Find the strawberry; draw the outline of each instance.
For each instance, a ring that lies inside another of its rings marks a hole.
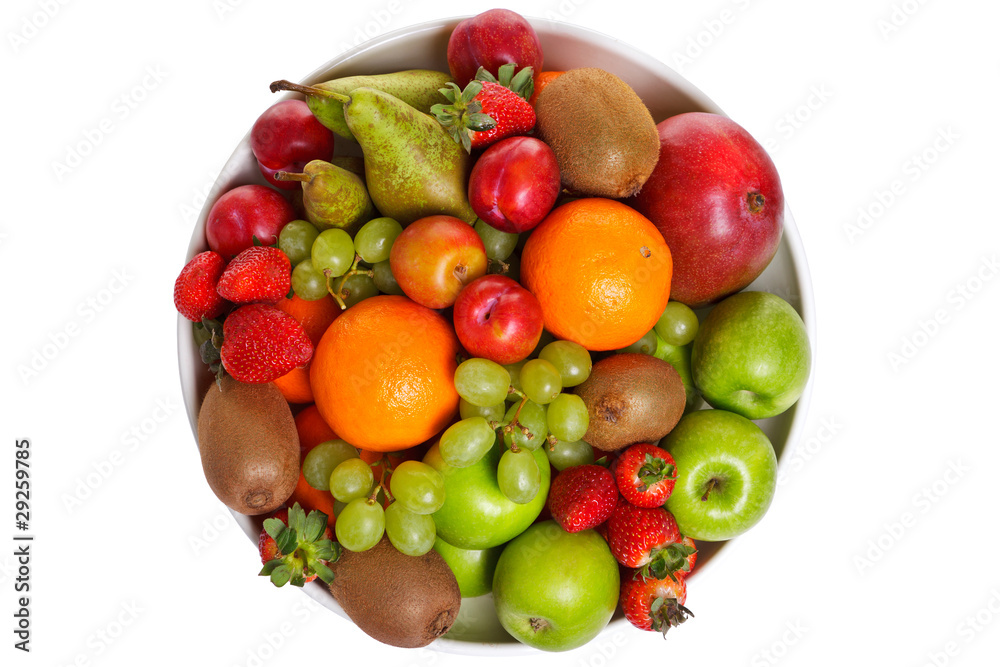
[[[662,506],[672,492],[677,477],[674,459],[667,451],[646,442],[629,446],[615,462],[615,476],[618,487],[625,499],[636,506],[649,508]]]
[[[291,264],[287,255],[278,248],[265,246],[253,246],[242,251],[232,259],[219,279],[217,288],[220,295],[231,302],[240,304],[258,302],[275,303],[288,294],[291,287]]]
[[[225,319],[222,329],[222,341],[220,350],[222,367],[237,380],[248,383],[264,383],[269,382],[310,361],[313,354],[313,345],[301,324],[290,315],[269,304],[256,303],[240,306]]]
[[[220,254],[213,251],[206,251],[197,255],[186,264],[176,279],[174,289],[174,304],[179,313],[189,320],[196,322],[217,317],[226,309],[226,301],[217,291],[216,286],[226,266],[224,258]]]
[[[612,473],[600,465],[589,464],[569,467],[560,472],[551,483],[548,502],[552,517],[565,531],[573,533],[592,528],[604,523],[611,515],[618,500],[618,493]]]
[[[660,579],[637,576],[627,577],[623,578],[620,598],[620,603],[626,619],[636,627],[642,630],[662,632],[665,638],[668,630],[681,624],[689,617],[693,617],[693,613],[683,605],[686,600],[686,583],[682,580]]]
[[[685,545],[673,515],[663,508],[641,508],[626,502],[619,502],[607,523],[607,540],[610,548],[617,561],[624,566],[640,569],[642,576],[674,579],[678,570],[689,570],[688,559],[694,547]]]
[[[483,148],[511,136],[527,134],[534,128],[536,119],[534,109],[527,101],[533,89],[532,67],[527,67],[514,75],[515,64],[507,64],[498,68],[499,80],[480,66],[476,79],[472,81],[462,90],[453,81],[440,90],[450,104],[436,104],[430,110],[449,133],[470,152],[472,148]]]
[[[339,557],[340,547],[332,541],[333,535],[328,525],[328,515],[315,509],[307,515],[297,502],[290,510],[278,510],[265,520],[259,539],[259,548],[263,566],[260,576],[269,576],[274,586],[282,587],[286,582],[299,587],[318,578],[328,584],[333,581],[333,574],[328,565]]]

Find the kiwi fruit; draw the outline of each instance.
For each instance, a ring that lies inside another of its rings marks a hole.
[[[575,194],[613,198],[623,198],[636,194],[650,176],[659,158],[660,143],[657,129],[649,110],[631,87],[615,75],[599,68],[578,68],[566,72],[548,84],[536,99],[536,133],[555,152],[564,187]]]
[[[597,449],[609,452],[619,450],[639,442],[649,442],[654,444],[667,434],[681,418],[686,404],[685,390],[681,377],[672,365],[656,357],[637,353],[622,353],[607,357],[594,364],[590,376],[576,388],[575,393],[582,398],[588,409],[589,427],[583,439]]]
[[[242,383],[227,375],[218,383],[213,383],[205,395],[198,417],[198,439],[204,473],[211,489],[222,502],[235,511],[248,516],[268,513],[282,506],[295,489],[299,478],[300,452],[298,435],[289,405],[280,392],[272,383],[262,384]]]
[[[409,556],[399,552],[384,535],[380,542],[367,551],[355,552],[344,550],[337,562],[330,565],[335,576],[329,590],[346,613],[362,631],[382,643],[403,648],[423,647],[449,630],[457,618],[461,603],[460,589],[454,574],[441,556],[433,549],[421,556]]]

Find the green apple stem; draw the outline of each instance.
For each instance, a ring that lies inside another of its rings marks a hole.
[[[714,477],[709,480],[705,492],[701,498],[702,501],[707,501],[711,493],[720,482]]]

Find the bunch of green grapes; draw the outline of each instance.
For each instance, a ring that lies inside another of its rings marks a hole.
[[[427,553],[433,546],[436,535],[436,526],[431,515],[443,505],[445,497],[444,479],[437,470],[419,461],[404,461],[392,470],[386,457],[372,465],[361,459],[357,449],[343,440],[331,440],[315,447],[306,455],[302,469],[307,483],[317,489],[330,491],[335,500],[335,531],[337,542],[346,549],[357,552],[372,549],[386,535],[395,548],[406,555],[417,556]],[[385,471],[381,479],[376,480],[372,466],[380,463]]]
[[[497,474],[498,485],[507,498],[516,503],[527,503],[534,499],[540,487],[540,473],[533,452],[542,446],[556,469],[593,461],[592,448],[582,439],[589,425],[588,412],[582,398],[562,390],[580,385],[590,375],[592,362],[589,351],[575,342],[556,340],[544,345],[533,358],[505,366],[484,358],[474,358],[463,361],[455,371],[455,385],[460,398],[460,419],[443,433],[439,442],[439,451],[445,462],[456,467],[467,467],[476,463],[501,439],[505,448],[498,465]]]
[[[402,291],[393,276],[389,264],[389,256],[392,245],[402,231],[402,226],[392,218],[380,217],[367,222],[353,237],[343,229],[328,229],[320,231],[308,221],[298,220],[288,223],[279,234],[278,247],[287,254],[293,267],[291,279],[294,293],[307,300],[318,300],[331,293],[344,309],[379,293],[402,295]]]

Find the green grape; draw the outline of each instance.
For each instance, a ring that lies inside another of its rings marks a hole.
[[[329,294],[326,278],[322,273],[314,268],[311,259],[303,259],[293,270],[291,276],[291,283],[293,292],[303,299],[313,301],[321,299]]]
[[[521,370],[526,363],[526,359],[512,364],[503,365],[506,370],[507,370],[510,377],[510,386],[514,388],[517,391],[522,391],[522,386],[520,380],[520,376]],[[517,402],[522,398],[512,391],[505,400]]]
[[[362,273],[355,273],[336,279],[333,283],[334,292],[342,299],[348,308],[358,303],[363,300],[378,294],[378,289],[375,285],[374,280],[369,276]]]
[[[307,483],[314,488],[320,490],[329,490],[329,484],[332,472],[341,462],[351,458],[359,458],[359,453],[357,449],[345,441],[337,439],[321,443],[308,452],[302,464],[302,472]]]
[[[459,407],[459,414],[462,419],[478,416],[482,417],[488,421],[497,422],[502,420],[507,406],[503,402],[490,406],[477,406],[465,400],[460,398]]]
[[[350,269],[355,258],[354,245],[350,235],[342,229],[333,228],[322,231],[317,237],[313,244],[311,251],[311,258],[314,267],[330,277],[337,277],[342,275]]]
[[[522,449],[535,450],[543,444],[548,433],[545,408],[530,400],[526,400],[523,405],[517,404],[510,406],[504,418],[504,422],[511,422],[517,413],[518,424],[513,425],[510,433],[504,432],[503,438],[505,445],[509,448],[513,444]],[[523,429],[527,429],[530,436],[524,434]],[[520,405],[520,412],[517,411]]]
[[[592,361],[588,350],[575,342],[562,340],[557,340],[545,346],[538,355],[539,358],[550,362],[556,367],[562,379],[562,387],[573,387],[579,385],[589,377],[592,367]]]
[[[396,467],[390,478],[390,490],[396,501],[400,502],[406,509],[417,514],[430,514],[438,510],[443,505],[445,497],[444,479],[439,472],[427,464],[419,461],[408,460],[403,462]]]
[[[693,341],[697,333],[699,325],[698,318],[692,309],[683,303],[675,301],[669,301],[663,313],[654,327],[655,332],[666,342],[675,346],[683,346]]]
[[[402,231],[402,226],[392,218],[380,217],[371,220],[364,224],[357,233],[354,239],[354,244],[357,254],[361,256],[362,260],[370,264],[388,260],[392,244]]]
[[[454,375],[455,387],[460,397],[475,405],[483,407],[502,403],[507,396],[511,380],[509,372],[501,365],[488,359],[478,358],[473,358],[463,361],[457,368]]]
[[[409,511],[398,502],[394,502],[385,509],[385,532],[389,540],[396,549],[405,555],[414,556],[420,556],[428,552],[433,547],[436,536],[436,527],[433,517],[429,515],[416,514]]]
[[[520,373],[520,380],[523,392],[533,401],[541,405],[548,404],[558,396],[562,389],[562,381],[561,374],[551,362],[543,359],[533,359],[526,362]]]
[[[561,471],[569,467],[594,463],[594,449],[586,442],[581,440],[573,441],[564,441],[560,440],[555,444],[546,441],[545,452],[549,461],[557,470]]]
[[[405,295],[401,287],[400,287],[392,274],[389,261],[385,260],[377,263],[372,266],[374,282],[379,291],[385,294],[400,295]]]
[[[580,440],[585,434],[589,426],[589,416],[587,407],[582,398],[576,395],[561,393],[548,405],[546,414],[548,431],[559,440],[572,441]]]
[[[458,421],[447,428],[441,436],[439,442],[439,449],[442,459],[450,465],[459,468],[471,466],[480,460],[492,447],[495,442],[496,434],[484,417],[476,416]]]
[[[515,249],[519,238],[518,234],[504,232],[493,227],[478,217],[473,227],[483,242],[488,259],[502,261],[507,259]]]
[[[344,502],[349,502],[355,499],[365,497],[369,495],[374,484],[374,477],[371,465],[359,458],[350,458],[338,464],[331,474],[329,482],[329,489],[335,499]]]
[[[278,246],[288,257],[293,267],[298,265],[302,261],[311,257],[311,247],[319,233],[318,229],[306,220],[294,220],[287,223],[280,231],[278,239]]]
[[[497,482],[502,493],[511,501],[518,504],[525,504],[534,499],[540,488],[540,471],[532,453],[524,449],[516,451],[508,450],[503,453],[498,464],[497,473]]]
[[[651,330],[634,343],[616,351],[620,353],[636,353],[650,355],[654,354],[657,346],[655,330]]]
[[[382,506],[377,502],[364,498],[358,498],[351,501],[346,505],[337,518],[334,528],[336,539],[343,548],[356,552],[365,551],[373,547],[380,541],[385,529],[385,513]]]

